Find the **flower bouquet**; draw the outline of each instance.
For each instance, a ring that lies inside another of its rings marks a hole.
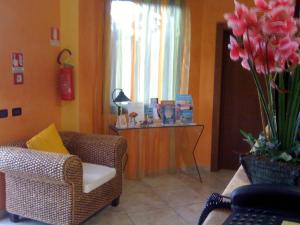
[[[235,61],[240,60],[243,68],[250,71],[256,86],[261,113],[262,131],[259,137],[254,137],[250,134],[244,131],[241,132],[245,139],[252,147],[252,149],[249,155],[242,157],[242,163],[250,179],[254,183],[279,183],[292,184],[296,185],[299,176],[300,150],[300,144],[297,138],[299,125],[300,93],[300,59],[299,46],[300,42],[299,33],[299,16],[298,1],[296,8],[293,0],[254,0],[255,7],[250,8],[245,5],[235,1],[235,11],[231,14],[225,14],[225,18],[230,29],[232,29],[233,34],[230,38],[230,42],[228,46],[231,59]]]

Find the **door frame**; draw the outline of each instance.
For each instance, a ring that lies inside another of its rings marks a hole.
[[[217,24],[216,31],[216,40],[215,61],[215,65],[214,82],[213,105],[212,131],[212,140],[211,163],[211,171],[219,171],[219,157],[220,135],[220,126],[221,108],[221,104],[222,82],[223,60],[224,45],[223,47],[224,35],[224,31],[228,29],[226,23],[222,22]]]

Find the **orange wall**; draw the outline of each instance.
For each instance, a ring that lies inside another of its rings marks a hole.
[[[203,93],[199,90],[200,82],[200,75],[201,69],[200,65],[201,57],[201,48],[202,42],[201,44],[202,24],[201,26],[202,15],[203,1],[186,0],[187,6],[189,8],[191,16],[191,46],[190,61],[189,94],[193,95],[194,111],[194,121],[205,125],[205,120],[201,117],[200,110],[203,106],[202,102],[199,101],[201,96]],[[199,150],[197,148],[196,155],[198,152],[198,163],[205,164],[207,156],[203,155],[203,151],[207,133],[206,126],[202,135],[202,136],[198,145]]]
[[[89,4],[87,4],[86,0],[80,0],[79,3],[79,53],[80,56],[79,61],[80,68],[79,75],[80,73],[79,81],[80,103],[79,115],[80,121],[79,123],[81,132],[92,132],[95,130],[94,123],[94,104],[101,105],[101,103],[95,101],[102,98],[95,98],[95,86],[101,87],[102,84],[95,84],[98,82],[102,82],[104,75],[104,60],[102,56],[103,50],[103,38],[105,7],[105,0],[89,0]],[[101,94],[101,89],[99,94]]]
[[[50,36],[50,28],[53,26],[59,27],[60,23],[59,6],[59,0],[28,0],[24,1],[16,0],[0,0],[0,32],[1,36],[0,53],[0,108],[6,108],[11,110],[12,107],[23,107],[23,116],[16,118],[12,118],[10,114],[8,119],[0,119],[0,145],[23,138],[28,138],[52,122],[55,122],[59,127],[60,123],[60,101],[57,97],[56,83],[57,73],[56,58],[59,48],[52,47],[49,42]],[[23,52],[24,56],[25,72],[25,83],[22,85],[13,85],[13,76],[11,73],[11,52],[19,52]]]
[[[234,1],[232,0],[213,1],[209,0],[202,0],[202,9],[198,9],[198,10],[191,8],[192,12],[194,12],[195,16],[201,27],[201,35],[198,40],[201,47],[200,54],[200,61],[198,62],[200,67],[200,72],[198,75],[199,82],[194,85],[198,85],[199,91],[198,107],[199,119],[205,123],[205,129],[202,138],[199,143],[200,153],[198,157],[200,162],[204,165],[210,165],[211,159],[212,126],[213,106],[214,81],[215,63],[216,30],[217,22],[224,22],[224,13],[229,12],[233,12],[234,6]],[[249,5],[254,1],[250,0],[243,0],[239,2],[243,2]],[[192,64],[197,62],[193,61]]]

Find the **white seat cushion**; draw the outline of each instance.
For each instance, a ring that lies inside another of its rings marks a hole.
[[[115,177],[116,173],[116,169],[105,166],[87,163],[82,163],[83,167],[83,191],[84,193],[88,193],[99,187],[110,180]]]

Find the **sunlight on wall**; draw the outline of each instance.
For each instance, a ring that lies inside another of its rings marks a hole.
[[[61,48],[67,48],[71,50],[73,54],[73,59],[72,61],[75,69],[74,71],[75,93],[75,100],[68,102],[62,102],[61,115],[61,129],[71,131],[79,131],[79,82],[78,84],[79,76],[79,72],[78,74],[79,68],[79,0],[61,0],[60,3],[61,25]]]

